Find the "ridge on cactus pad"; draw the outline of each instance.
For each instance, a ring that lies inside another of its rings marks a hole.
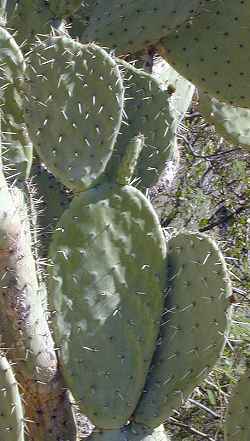
[[[53,174],[60,179],[63,184],[72,190],[81,191],[93,185],[103,173],[112,153],[121,122],[123,105],[123,90],[122,81],[118,68],[112,58],[102,49],[92,44],[83,46],[67,37],[55,37],[42,42],[34,47],[29,59],[29,76],[26,93],[28,97],[25,107],[25,117],[30,135],[36,149],[42,160]]]
[[[232,105],[244,108],[250,107],[250,94],[249,90],[250,76],[250,59],[247,47],[249,40],[250,0],[241,1],[229,0],[216,1],[212,0],[207,0],[204,7],[199,15],[181,26],[175,31],[160,41],[159,48],[162,55],[179,72],[206,93]]]
[[[49,299],[55,311],[53,323],[55,341],[60,349],[58,354],[61,368],[67,384],[80,407],[97,427],[104,429],[117,429],[125,424],[134,410],[142,391],[158,333],[163,304],[165,242],[156,214],[147,199],[137,190],[130,186],[123,187],[107,182],[75,197],[63,215],[54,234],[50,248],[50,257],[53,264],[50,271],[49,286]]]
[[[223,257],[215,243],[205,235],[200,233],[181,233],[169,241],[167,258],[168,276],[165,289],[166,301],[161,324],[160,337],[148,375],[144,391],[134,415],[135,421],[150,427],[156,427],[164,422],[174,409],[178,408],[181,404],[183,399],[202,381],[213,367],[219,357],[224,346],[226,333],[228,332],[230,305],[228,298],[231,293],[231,287]]]

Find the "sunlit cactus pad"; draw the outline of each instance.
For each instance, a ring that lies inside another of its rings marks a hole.
[[[74,190],[83,190],[92,185],[102,174],[112,153],[121,121],[123,102],[123,89],[121,77],[115,62],[104,50],[92,44],[84,46],[66,37],[55,37],[38,44],[30,55],[28,71],[29,77],[26,92],[28,96],[25,116],[31,137],[42,160],[46,165],[65,185]]]
[[[54,234],[50,249],[50,255],[53,264],[51,268],[49,284],[50,299],[56,312],[53,321],[56,344],[60,347],[59,356],[60,362],[67,384],[79,405],[97,427],[107,429],[120,427],[125,424],[133,412],[143,389],[158,333],[163,304],[165,241],[156,215],[151,205],[139,191],[129,186],[121,187],[108,183],[92,189],[74,198],[69,208],[63,215]]]
[[[16,381],[11,367],[7,360],[4,356],[0,355],[0,410],[1,408],[0,417],[0,439],[4,441],[24,441],[24,417],[22,407],[21,398],[19,393],[18,386]]]
[[[232,105],[242,107],[250,107],[250,92],[249,88],[250,76],[249,37],[250,7],[250,0],[239,1],[231,0],[221,1],[207,0],[201,14],[188,22],[180,26],[178,30],[165,38],[162,42],[163,51],[167,60],[179,71],[192,82],[197,85],[206,93]]]
[[[144,0],[129,0],[125,2],[120,0],[112,0],[107,2],[106,0],[95,0],[95,8],[92,7],[90,21],[82,36],[82,41],[94,41],[112,47],[116,47],[119,53],[126,52],[134,52],[143,49],[149,45],[154,43],[191,17],[196,13],[201,4],[201,0],[155,0],[151,3]]]
[[[213,367],[224,346],[225,336],[228,327],[229,303],[228,297],[231,292],[231,286],[227,273],[224,260],[215,243],[203,234],[181,233],[169,241],[168,262],[168,279],[166,289],[166,305],[161,325],[161,335],[148,376],[144,394],[134,415],[135,421],[152,427],[156,427],[165,421],[174,409],[178,408],[184,399],[203,379]]]
[[[141,424],[132,423],[120,429],[111,431],[112,430],[106,431],[95,431],[90,435],[89,441],[149,441],[170,441],[166,433],[163,424],[155,429],[146,428],[140,425]]]
[[[233,395],[230,402],[226,420],[225,429],[225,441],[249,441],[250,437],[250,374],[249,369],[245,372],[242,376],[233,391]]]
[[[250,109],[245,108],[235,107],[227,103],[221,102],[214,97],[211,98],[201,92],[199,95],[199,106],[200,110],[209,122],[215,126],[216,132],[222,136],[231,143],[236,144],[250,148]]]

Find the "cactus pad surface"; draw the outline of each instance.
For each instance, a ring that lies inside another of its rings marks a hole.
[[[158,331],[163,304],[164,269],[165,243],[158,219],[150,203],[139,191],[129,186],[122,187],[107,183],[92,189],[74,198],[69,208],[63,215],[54,234],[50,249],[50,256],[53,263],[50,274],[49,287],[50,299],[56,312],[53,319],[56,344],[60,347],[59,358],[66,382],[77,402],[93,423],[99,428],[116,429],[126,424],[135,407],[143,388],[148,368],[151,360]]]
[[[156,0],[150,3],[144,0],[129,0],[125,2],[120,0],[112,0],[107,2],[106,0],[96,0],[94,9],[92,6],[92,13],[89,23],[82,36],[82,41],[95,41],[103,45],[110,47],[116,47],[118,53],[135,52],[155,43],[161,38],[194,15],[201,4],[200,0]]]
[[[249,416],[250,410],[250,374],[249,369],[245,372],[242,376],[237,384],[234,389],[227,414],[225,426],[225,441],[249,441],[250,437],[250,420]]]
[[[249,89],[250,77],[250,60],[248,46],[249,36],[250,4],[249,0],[237,2],[233,0],[219,1],[207,0],[200,15],[180,26],[178,30],[162,40],[162,54],[170,64],[184,76],[208,94],[237,107],[250,107],[250,93]]]
[[[134,175],[138,182],[137,185],[140,189],[148,188],[154,185],[158,180],[165,167],[167,161],[172,158],[173,152],[173,140],[175,136],[175,125],[174,114],[170,108],[166,91],[163,91],[160,82],[151,75],[144,72],[121,60],[117,60],[123,72],[124,78],[124,85],[126,89],[125,102],[125,108],[126,118],[125,123],[121,126],[113,156],[108,167],[108,171],[111,170],[111,174],[116,174],[117,167],[126,151],[127,146],[134,137],[140,134],[144,135],[144,145]]]
[[[0,406],[1,410],[0,417],[0,436],[2,440],[7,441],[24,441],[24,418],[20,394],[19,393],[18,386],[13,373],[12,369],[10,365],[5,357],[1,355],[0,358]]]
[[[36,47],[30,57],[30,66],[29,70],[30,80],[27,92],[29,96],[29,101],[26,106],[26,119],[30,135],[42,160],[53,174],[59,178],[63,184],[71,189],[81,191],[94,184],[103,172],[112,153],[121,122],[123,102],[123,88],[120,73],[114,61],[104,50],[92,44],[84,46],[66,37],[54,37]]]
[[[150,427],[155,427],[164,422],[174,409],[178,408],[184,399],[203,379],[213,367],[224,346],[225,336],[228,327],[229,303],[228,297],[231,292],[231,286],[227,273],[224,260],[215,243],[203,234],[195,233],[181,233],[169,241],[168,264],[168,280],[166,288],[166,305],[161,324],[161,333],[157,347],[147,379],[144,393],[135,412],[135,421]]]
[[[250,148],[250,109],[245,108],[235,107],[227,103],[221,102],[214,97],[211,98],[201,92],[199,95],[199,106],[201,111],[210,123],[214,125],[218,134],[225,138],[228,142]]]
[[[149,429],[135,423],[132,423],[118,430],[98,432],[98,431],[92,433],[90,437],[90,441],[150,441],[170,441],[166,433],[163,424],[155,429]]]

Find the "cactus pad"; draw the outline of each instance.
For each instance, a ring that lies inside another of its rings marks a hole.
[[[162,86],[170,96],[169,100],[170,108],[174,110],[175,117],[177,124],[183,119],[192,101],[192,98],[196,87],[184,78],[171,66],[164,60],[160,59],[153,67],[153,74],[156,79],[161,82]]]
[[[1,410],[0,415],[0,436],[1,440],[8,441],[24,441],[24,419],[22,407],[21,398],[19,394],[17,382],[16,381],[11,367],[6,358],[0,355],[0,406]]]
[[[143,189],[153,186],[158,180],[165,167],[167,161],[172,158],[173,152],[173,140],[175,136],[175,128],[174,113],[171,112],[168,100],[168,94],[162,90],[160,82],[149,74],[135,68],[129,64],[121,60],[117,60],[124,74],[124,86],[126,87],[125,110],[127,118],[121,128],[117,141],[116,147],[110,163],[108,167],[112,175],[116,174],[117,164],[121,163],[121,158],[125,154],[127,146],[132,138],[139,135],[141,133],[144,137],[144,144],[134,176],[138,181],[138,186]]]
[[[249,0],[237,2],[234,0],[218,1],[208,0],[205,5],[203,12],[192,20],[180,26],[177,31],[163,39],[161,43],[162,54],[166,59],[177,70],[206,93],[230,104],[239,107],[250,107],[250,94],[249,90],[250,76],[250,60],[248,46],[249,37],[250,5]]]
[[[96,7],[93,8],[88,27],[84,31],[82,37],[82,41],[95,41],[101,44],[110,47],[115,47],[119,53],[134,52],[142,50],[146,47],[155,43],[185,21],[195,14],[201,3],[200,0],[154,0],[154,2],[149,3],[144,0],[129,0],[125,2],[120,0],[103,1],[95,0]]]
[[[81,191],[94,184],[103,172],[112,153],[121,121],[123,102],[123,87],[119,71],[114,61],[104,50],[92,44],[84,46],[66,37],[54,37],[36,47],[30,57],[30,66],[29,70],[30,80],[27,90],[29,99],[26,106],[26,119],[30,135],[42,160],[53,174],[59,178],[64,185],[74,190]]]
[[[21,51],[11,34],[4,29],[0,27],[0,53],[1,65],[0,88],[0,102],[2,113],[1,127],[2,131],[3,159],[5,165],[11,167],[11,174],[15,174],[15,178],[24,179],[28,177],[32,160],[32,145],[28,135],[23,116],[23,107],[20,92],[24,76],[25,65],[23,56]]]
[[[159,341],[148,376],[144,394],[141,399],[134,415],[135,421],[150,427],[155,427],[164,422],[174,409],[178,408],[184,399],[203,379],[213,367],[224,346],[225,336],[228,327],[229,303],[228,297],[231,292],[231,288],[223,258],[215,243],[202,234],[182,233],[169,241],[168,268],[168,280],[166,288],[166,305],[161,325],[161,333]]]
[[[250,420],[249,416],[250,408],[250,373],[248,368],[247,370],[240,379],[233,392],[233,395],[230,402],[225,425],[225,441],[249,441],[250,437]]]
[[[118,185],[106,183],[75,197],[61,218],[51,244],[50,255],[53,263],[50,274],[49,285],[50,299],[56,312],[53,320],[55,341],[59,348],[59,359],[66,382],[77,402],[93,423],[99,428],[116,429],[124,425],[132,413],[141,394],[153,352],[163,305],[163,299],[165,242],[157,217],[150,203],[139,191],[130,186],[120,187]]]
[[[220,101],[213,97],[211,98],[201,92],[199,94],[199,104],[200,110],[209,122],[215,126],[217,133],[221,134],[222,137],[229,142],[234,144],[238,144],[250,148],[250,109],[235,107],[229,104]]]
[[[149,429],[135,423],[132,423],[120,429],[111,431],[112,430],[106,431],[94,431],[89,438],[89,441],[149,441],[170,441],[166,433],[163,424],[155,429]]]

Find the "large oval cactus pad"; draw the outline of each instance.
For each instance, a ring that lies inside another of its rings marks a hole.
[[[225,427],[225,441],[249,441],[250,437],[250,420],[249,416],[250,404],[250,374],[249,369],[245,372],[242,376],[236,386],[229,404]]]
[[[121,187],[107,183],[74,198],[69,208],[61,218],[50,248],[50,254],[53,264],[50,275],[49,290],[55,311],[54,326],[56,344],[60,347],[59,359],[67,384],[81,408],[96,426],[108,429],[122,427],[133,412],[143,388],[158,332],[163,303],[164,269],[165,243],[158,219],[150,203],[139,191],[129,186]]]
[[[232,292],[223,257],[214,242],[203,234],[195,233],[181,233],[169,241],[168,268],[168,280],[166,288],[166,305],[161,326],[161,340],[156,350],[145,388],[145,392],[135,413],[135,420],[151,427],[155,427],[164,422],[174,409],[178,408],[184,399],[203,379],[213,367],[224,346],[225,336],[228,327],[229,305],[228,297]]]
[[[87,27],[83,30],[82,41],[96,41],[109,47],[115,47],[119,53],[136,52],[143,49],[147,46],[155,43],[161,38],[194,15],[201,5],[201,0],[154,0],[154,2],[148,2],[145,0],[129,0],[125,1],[112,0],[108,1],[104,0],[94,0],[95,8],[92,7],[92,13]]]
[[[0,415],[0,436],[1,440],[8,441],[24,441],[24,417],[22,407],[21,398],[19,393],[18,386],[16,381],[11,367],[7,360],[4,356],[0,356],[0,406],[1,410]]]
[[[250,0],[237,2],[233,0],[223,0],[219,1],[207,0],[202,13],[187,23],[181,26],[174,32],[162,40],[162,54],[177,70],[205,92],[232,105],[242,107],[250,107],[250,91],[249,87],[250,79],[249,34],[250,10]]]
[[[63,184],[74,190],[83,190],[92,185],[102,174],[111,155],[121,122],[123,103],[123,89],[121,77],[115,62],[104,50],[92,44],[84,46],[66,37],[54,37],[36,46],[30,56],[28,73],[30,77],[27,87],[28,99],[26,106],[26,119],[30,135],[42,160],[50,170],[61,180]]]

